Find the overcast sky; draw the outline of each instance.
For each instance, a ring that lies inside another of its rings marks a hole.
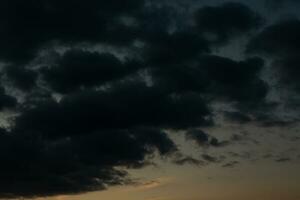
[[[0,181],[0,199],[89,200],[103,199],[116,200],[228,200],[236,199],[253,200],[300,200],[300,194],[300,102],[300,12],[300,2],[296,0],[184,0],[84,0],[1,0],[0,5]]]

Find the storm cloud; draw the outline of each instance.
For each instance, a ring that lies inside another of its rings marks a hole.
[[[207,34],[207,37],[210,38],[213,43],[225,43],[234,38],[240,36],[249,32],[259,27],[262,22],[262,20],[257,13],[256,13],[243,4],[229,2],[224,4],[220,6],[205,6],[199,9],[196,13],[196,22],[199,29],[202,33]]]
[[[247,48],[248,53],[260,53],[270,57],[273,61],[273,65],[274,71],[276,71],[278,75],[280,80],[283,84],[299,91],[300,87],[298,76],[300,72],[299,71],[299,60],[298,56],[300,51],[300,42],[299,38],[300,30],[300,21],[297,19],[288,19],[290,20],[281,21],[272,25],[267,27],[250,41]]]
[[[91,52],[79,50],[71,50],[64,53],[54,65],[50,67],[44,68],[41,70],[44,77],[47,83],[56,91],[61,93],[65,93],[74,91],[80,89],[80,87],[85,87],[100,86],[105,83],[121,78],[134,72],[141,68],[141,64],[133,60],[129,60],[124,63],[114,56],[114,55],[107,53],[100,54],[95,52]]]
[[[280,70],[280,84],[291,86],[298,91],[300,87],[298,66],[300,62],[297,56],[300,49],[300,22],[296,19],[276,23],[263,26],[263,18],[255,11],[243,4],[228,2],[218,5],[207,5],[197,8],[192,7],[193,12],[185,15],[175,6],[164,3],[136,0],[84,0],[41,0],[20,1],[16,0],[2,0],[0,4],[0,60],[1,64],[0,111],[14,113],[5,118],[7,124],[0,129],[0,198],[40,197],[64,194],[75,194],[106,189],[112,185],[129,184],[133,181],[128,173],[127,169],[146,167],[154,155],[176,158],[173,162],[178,165],[190,164],[202,166],[206,163],[221,163],[224,159],[205,152],[199,159],[191,156],[175,156],[183,155],[170,134],[183,131],[188,142],[193,140],[201,148],[217,148],[230,146],[231,142],[223,141],[202,131],[202,128],[215,126],[216,119],[221,115],[240,124],[251,122],[253,116],[259,112],[268,112],[270,85],[263,75],[268,59],[277,57],[273,70]],[[248,44],[246,53],[239,59],[218,54],[216,49],[225,47],[233,41],[247,37]],[[230,107],[230,111],[216,111],[214,106],[222,104]],[[222,167],[234,167],[239,161],[229,161]]]

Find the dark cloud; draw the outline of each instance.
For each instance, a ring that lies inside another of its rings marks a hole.
[[[209,141],[209,135],[201,130],[191,130],[186,132],[186,138],[189,139],[195,140],[200,146],[207,144]]]
[[[216,157],[206,154],[203,154],[202,157],[205,161],[213,163],[218,163],[220,160]]]
[[[299,37],[300,31],[300,21],[297,19],[289,19],[291,20],[282,21],[267,27],[260,33],[249,42],[247,51],[250,53],[258,53],[266,55],[270,57],[273,61],[272,66],[275,73],[276,79],[279,81],[280,85],[299,92],[300,90],[300,85],[299,78],[300,72],[299,68],[300,62],[298,55],[300,52],[300,41]]]
[[[208,146],[215,147],[223,147],[229,144],[229,142],[225,141],[220,141],[216,138],[214,137],[209,135],[201,130],[195,129],[194,129],[187,131],[185,134],[187,139],[190,140],[194,140],[199,146],[204,147],[210,147]]]
[[[68,136],[69,135],[83,134],[99,129],[127,128],[139,126],[153,126],[165,128],[183,128],[211,124],[210,115],[210,111],[200,95],[189,93],[191,94],[176,95],[164,94],[157,88],[147,86],[143,83],[131,82],[127,84],[122,84],[106,91],[84,91],[64,98],[58,103],[53,101],[43,102],[32,109],[23,112],[21,116],[16,118],[16,122],[15,129],[37,132],[52,137]]]
[[[6,108],[14,108],[17,104],[17,99],[11,96],[7,95],[4,88],[0,86],[0,111],[1,111]]]
[[[163,155],[176,151],[176,147],[164,132],[158,130],[145,128],[129,130],[117,130],[96,132],[82,136],[49,141],[34,134],[23,136],[19,134],[1,134],[0,156],[2,164],[1,167],[0,196],[13,198],[21,196],[30,197],[63,194],[72,194],[103,189],[111,185],[127,183],[127,172],[115,169],[116,166],[122,167],[128,167],[140,165],[144,162],[145,156],[152,153],[157,150]]]
[[[180,158],[179,158],[175,160],[174,161],[175,164],[180,165],[184,165],[188,164],[190,165],[201,166],[205,165],[204,161],[196,159],[192,157],[188,156]]]
[[[205,75],[211,78],[212,83],[210,89],[218,95],[222,96],[231,100],[245,103],[254,104],[259,103],[264,100],[267,93],[267,84],[262,81],[259,77],[260,70],[263,66],[263,61],[258,58],[253,58],[245,61],[237,62],[230,59],[214,56],[207,56],[209,57],[204,57],[200,60],[199,65],[200,68],[204,69]]]
[[[287,119],[282,119],[284,120],[278,119],[270,119],[264,120],[264,119],[259,122],[261,122],[260,125],[264,127],[288,127],[298,122],[298,120],[296,119],[291,120]]]
[[[123,62],[113,55],[108,53],[103,53],[91,52],[80,50],[71,50],[64,53],[54,66],[45,69],[45,68],[42,69],[42,73],[45,79],[55,91],[63,93],[71,92],[81,87],[85,87],[100,86],[103,84],[113,80],[117,80],[136,71],[141,68],[141,64],[136,61],[132,60],[128,60],[123,63]]]
[[[209,43],[199,36],[199,34],[191,30],[189,31],[171,33],[165,32],[160,32],[152,34],[148,37],[146,41],[145,54],[145,58],[151,65],[159,67],[166,67],[171,64],[171,66],[175,64],[182,63],[193,60],[203,53],[209,52],[210,51],[209,47]]]
[[[231,136],[231,140],[235,142],[239,142],[245,140],[246,138],[246,136],[241,134],[234,134]]]
[[[238,152],[240,153],[232,152],[228,152],[229,156],[235,159],[251,160],[252,160],[254,155],[250,152]]]
[[[222,166],[222,167],[227,168],[232,168],[239,164],[239,162],[237,161],[232,161],[227,163],[223,165]]]
[[[211,104],[220,102],[232,105],[238,111],[225,114],[227,118],[242,123],[249,121],[254,112],[262,111],[267,104],[266,99],[269,89],[267,83],[260,77],[265,62],[259,57],[247,58],[239,61],[211,54],[215,45],[224,44],[256,29],[261,22],[260,17],[246,6],[238,3],[226,3],[216,7],[206,6],[199,9],[193,15],[180,13],[179,8],[162,3],[133,0],[120,1],[88,0],[84,1],[78,0],[30,0],[25,2],[16,0],[5,0],[0,2],[0,44],[1,77],[3,84],[0,88],[0,109],[17,108],[8,120],[8,129],[0,128],[0,198],[36,197],[63,194],[74,194],[105,189],[111,185],[132,183],[126,169],[144,167],[154,160],[147,160],[157,154],[163,156],[179,155],[172,162],[179,165],[190,164],[200,166],[210,163],[221,163],[226,157],[203,154],[199,160],[192,157],[182,155],[174,142],[164,130],[184,130],[187,139],[194,140],[200,147],[225,147],[240,138],[233,138],[229,141],[221,141],[197,128],[214,125],[213,117],[215,113]],[[292,60],[290,54],[298,50],[298,20],[291,21],[268,27],[252,39],[248,47],[248,52],[262,54],[282,55],[279,66],[289,66],[282,69],[282,77],[291,77],[296,80],[298,71],[294,65],[298,60]],[[282,27],[285,38],[279,42],[277,33]],[[227,162],[222,167],[233,167],[237,162]],[[292,44],[288,38],[292,30],[290,39],[296,40]],[[245,155],[235,154],[237,158]],[[282,50],[275,50],[282,45]]]
[[[257,28],[261,23],[261,19],[259,15],[243,4],[230,2],[229,3],[225,3],[219,6],[205,6],[199,9],[196,13],[196,21],[198,28],[201,33],[207,34],[207,36],[212,41],[216,43],[224,43],[236,37],[249,32]]]
[[[296,56],[287,56],[281,59],[278,59],[274,64],[275,69],[277,70],[280,75],[279,80],[280,78],[280,83],[289,88],[297,91],[300,92],[300,82],[299,78],[300,72],[300,60],[299,56],[295,55]],[[300,53],[300,48],[299,51]]]
[[[36,82],[38,74],[33,70],[20,66],[16,65],[10,65],[5,67],[4,73],[7,77],[9,82],[11,82],[13,86],[24,91],[28,91],[32,89],[36,86]]]
[[[299,4],[299,1],[297,0],[265,0],[265,6],[270,9],[274,10],[275,9],[279,9],[284,7],[285,6],[294,6]]]
[[[115,166],[132,167],[141,167],[145,165],[146,156],[157,150],[163,156],[178,150],[172,140],[164,132],[151,127],[166,128],[182,128],[203,125],[210,123],[209,117],[210,113],[200,96],[196,94],[173,95],[166,93],[158,88],[150,87],[141,82],[126,82],[115,85],[105,91],[84,91],[64,97],[60,102],[45,100],[32,101],[23,105],[22,114],[15,119],[15,124],[8,138],[9,142],[2,146],[4,152],[8,152],[14,148],[23,148],[18,151],[14,151],[14,155],[3,155],[5,163],[2,173],[7,175],[0,182],[4,186],[0,193],[4,197],[8,194],[13,197],[24,196],[30,197],[35,195],[40,196],[68,193],[79,193],[101,189],[114,184],[122,184],[126,179],[126,173],[115,170]],[[22,163],[22,169],[11,167],[16,162]],[[12,186],[16,181],[20,185],[16,188]]]
[[[176,151],[176,147],[174,143],[169,139],[165,132],[161,131],[157,129],[147,128],[136,128],[138,129],[124,130],[117,131],[115,130],[110,131],[98,132],[94,133],[87,137],[83,135],[76,137],[72,140],[75,151],[78,151],[78,156],[83,160],[91,164],[95,164],[112,166],[116,165],[131,166],[137,163],[143,163],[146,155],[149,154],[155,150],[158,150],[161,155],[164,155],[171,152]],[[97,161],[96,157],[102,158]]]
[[[210,142],[210,145],[214,147],[223,147],[228,145],[230,143],[227,141],[219,141],[217,138],[213,137],[212,138]]]
[[[300,21],[296,19],[289,19],[291,20],[282,21],[267,27],[255,37],[251,39],[248,45],[247,50],[248,53],[260,53],[271,56],[288,56],[296,54],[300,51],[300,41],[299,37],[300,31]]]
[[[18,63],[24,63],[29,61],[35,57],[38,53],[38,49],[42,48],[48,43],[54,40],[66,44],[82,42],[100,42],[119,44],[127,43],[133,38],[134,32],[132,28],[121,23],[120,18],[124,16],[134,17],[139,10],[143,5],[143,1],[135,0],[128,0],[120,2],[119,0],[107,1],[98,1],[92,0],[82,1],[78,0],[72,1],[60,1],[56,0],[52,1],[42,1],[32,0],[24,2],[16,0],[9,1],[5,0],[0,3],[1,8],[0,23],[3,28],[0,35],[1,45],[0,54],[0,58],[6,61]]]
[[[289,158],[280,158],[278,159],[277,159],[274,161],[282,163],[289,162],[292,160]]]
[[[155,83],[172,91],[177,92],[192,91],[201,93],[210,96],[212,100],[216,99],[228,101],[240,104],[241,107],[246,108],[254,107],[265,103],[265,98],[268,92],[268,86],[260,77],[260,72],[264,64],[263,60],[259,58],[251,58],[244,61],[235,61],[228,58],[217,56],[208,55],[199,57],[194,65],[173,65],[172,67],[166,68],[153,69],[152,74]]]
[[[173,66],[174,64],[185,63],[195,59],[201,54],[210,52],[210,43],[202,37],[196,29],[190,25],[186,20],[192,20],[183,17],[180,13],[177,8],[163,3],[157,5],[154,3],[145,10],[142,16],[140,16],[140,24],[141,34],[139,39],[145,47],[141,49],[142,56],[151,67],[160,67]]]

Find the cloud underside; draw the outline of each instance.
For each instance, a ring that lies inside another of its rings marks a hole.
[[[148,158],[157,153],[162,156],[175,155],[180,150],[164,130],[185,130],[187,140],[193,140],[201,147],[224,147],[231,144],[230,141],[220,141],[197,128],[214,125],[215,113],[211,105],[215,103],[227,103],[236,111],[223,113],[226,119],[240,123],[263,120],[262,113],[267,113],[277,105],[266,100],[271,86],[260,76],[265,67],[264,55],[274,59],[274,71],[280,71],[278,82],[296,93],[300,91],[298,54],[300,47],[300,22],[295,19],[268,26],[262,28],[262,17],[245,5],[238,3],[227,3],[217,6],[204,6],[184,17],[178,8],[152,2],[136,0],[119,1],[89,0],[84,1],[76,0],[31,1],[3,0],[0,4],[0,60],[3,65],[1,69],[0,110],[16,113],[9,121],[9,127],[0,129],[0,198],[36,197],[63,194],[73,194],[105,189],[111,185],[126,184],[131,182],[125,169],[142,167],[148,164]],[[247,37],[249,41],[244,60],[238,60],[213,54],[215,48],[221,48],[243,37]],[[181,165],[186,163],[202,165],[202,161],[189,157],[180,157],[174,163]],[[206,154],[200,158],[206,162],[218,163],[218,159]],[[238,161],[227,162],[223,167],[233,167]]]

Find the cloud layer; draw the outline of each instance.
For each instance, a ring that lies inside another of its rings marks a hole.
[[[36,197],[63,194],[73,194],[105,189],[111,185],[131,183],[126,168],[140,168],[148,164],[150,157],[156,154],[163,156],[178,156],[174,163],[179,165],[188,164],[203,165],[203,161],[187,156],[180,156],[180,151],[166,130],[184,130],[187,140],[193,140],[202,148],[221,148],[231,144],[231,141],[221,141],[198,129],[203,127],[214,126],[215,120],[221,114],[227,119],[241,124],[256,120],[266,120],[258,114],[266,112],[271,115],[270,108],[275,108],[276,104],[267,98],[271,89],[268,81],[263,78],[262,74],[266,67],[264,59],[275,59],[272,71],[279,71],[278,83],[282,86],[287,85],[297,92],[300,91],[298,54],[300,47],[299,37],[300,29],[300,22],[296,19],[280,22],[272,25],[262,26],[262,18],[255,11],[240,3],[226,3],[215,6],[204,6],[195,10],[192,15],[182,16],[177,7],[161,3],[136,0],[121,1],[117,0],[71,0],[32,0],[28,1],[4,0],[0,2],[0,44],[1,77],[0,96],[0,110],[14,113],[7,126],[0,129],[0,198]],[[245,56],[239,60],[216,54],[216,49],[222,48],[241,38],[247,38],[248,44]],[[204,153],[201,159],[209,163],[221,163],[222,159]],[[226,104],[232,109],[221,113],[215,110],[215,104]],[[224,163],[223,167],[234,167],[238,161]]]

